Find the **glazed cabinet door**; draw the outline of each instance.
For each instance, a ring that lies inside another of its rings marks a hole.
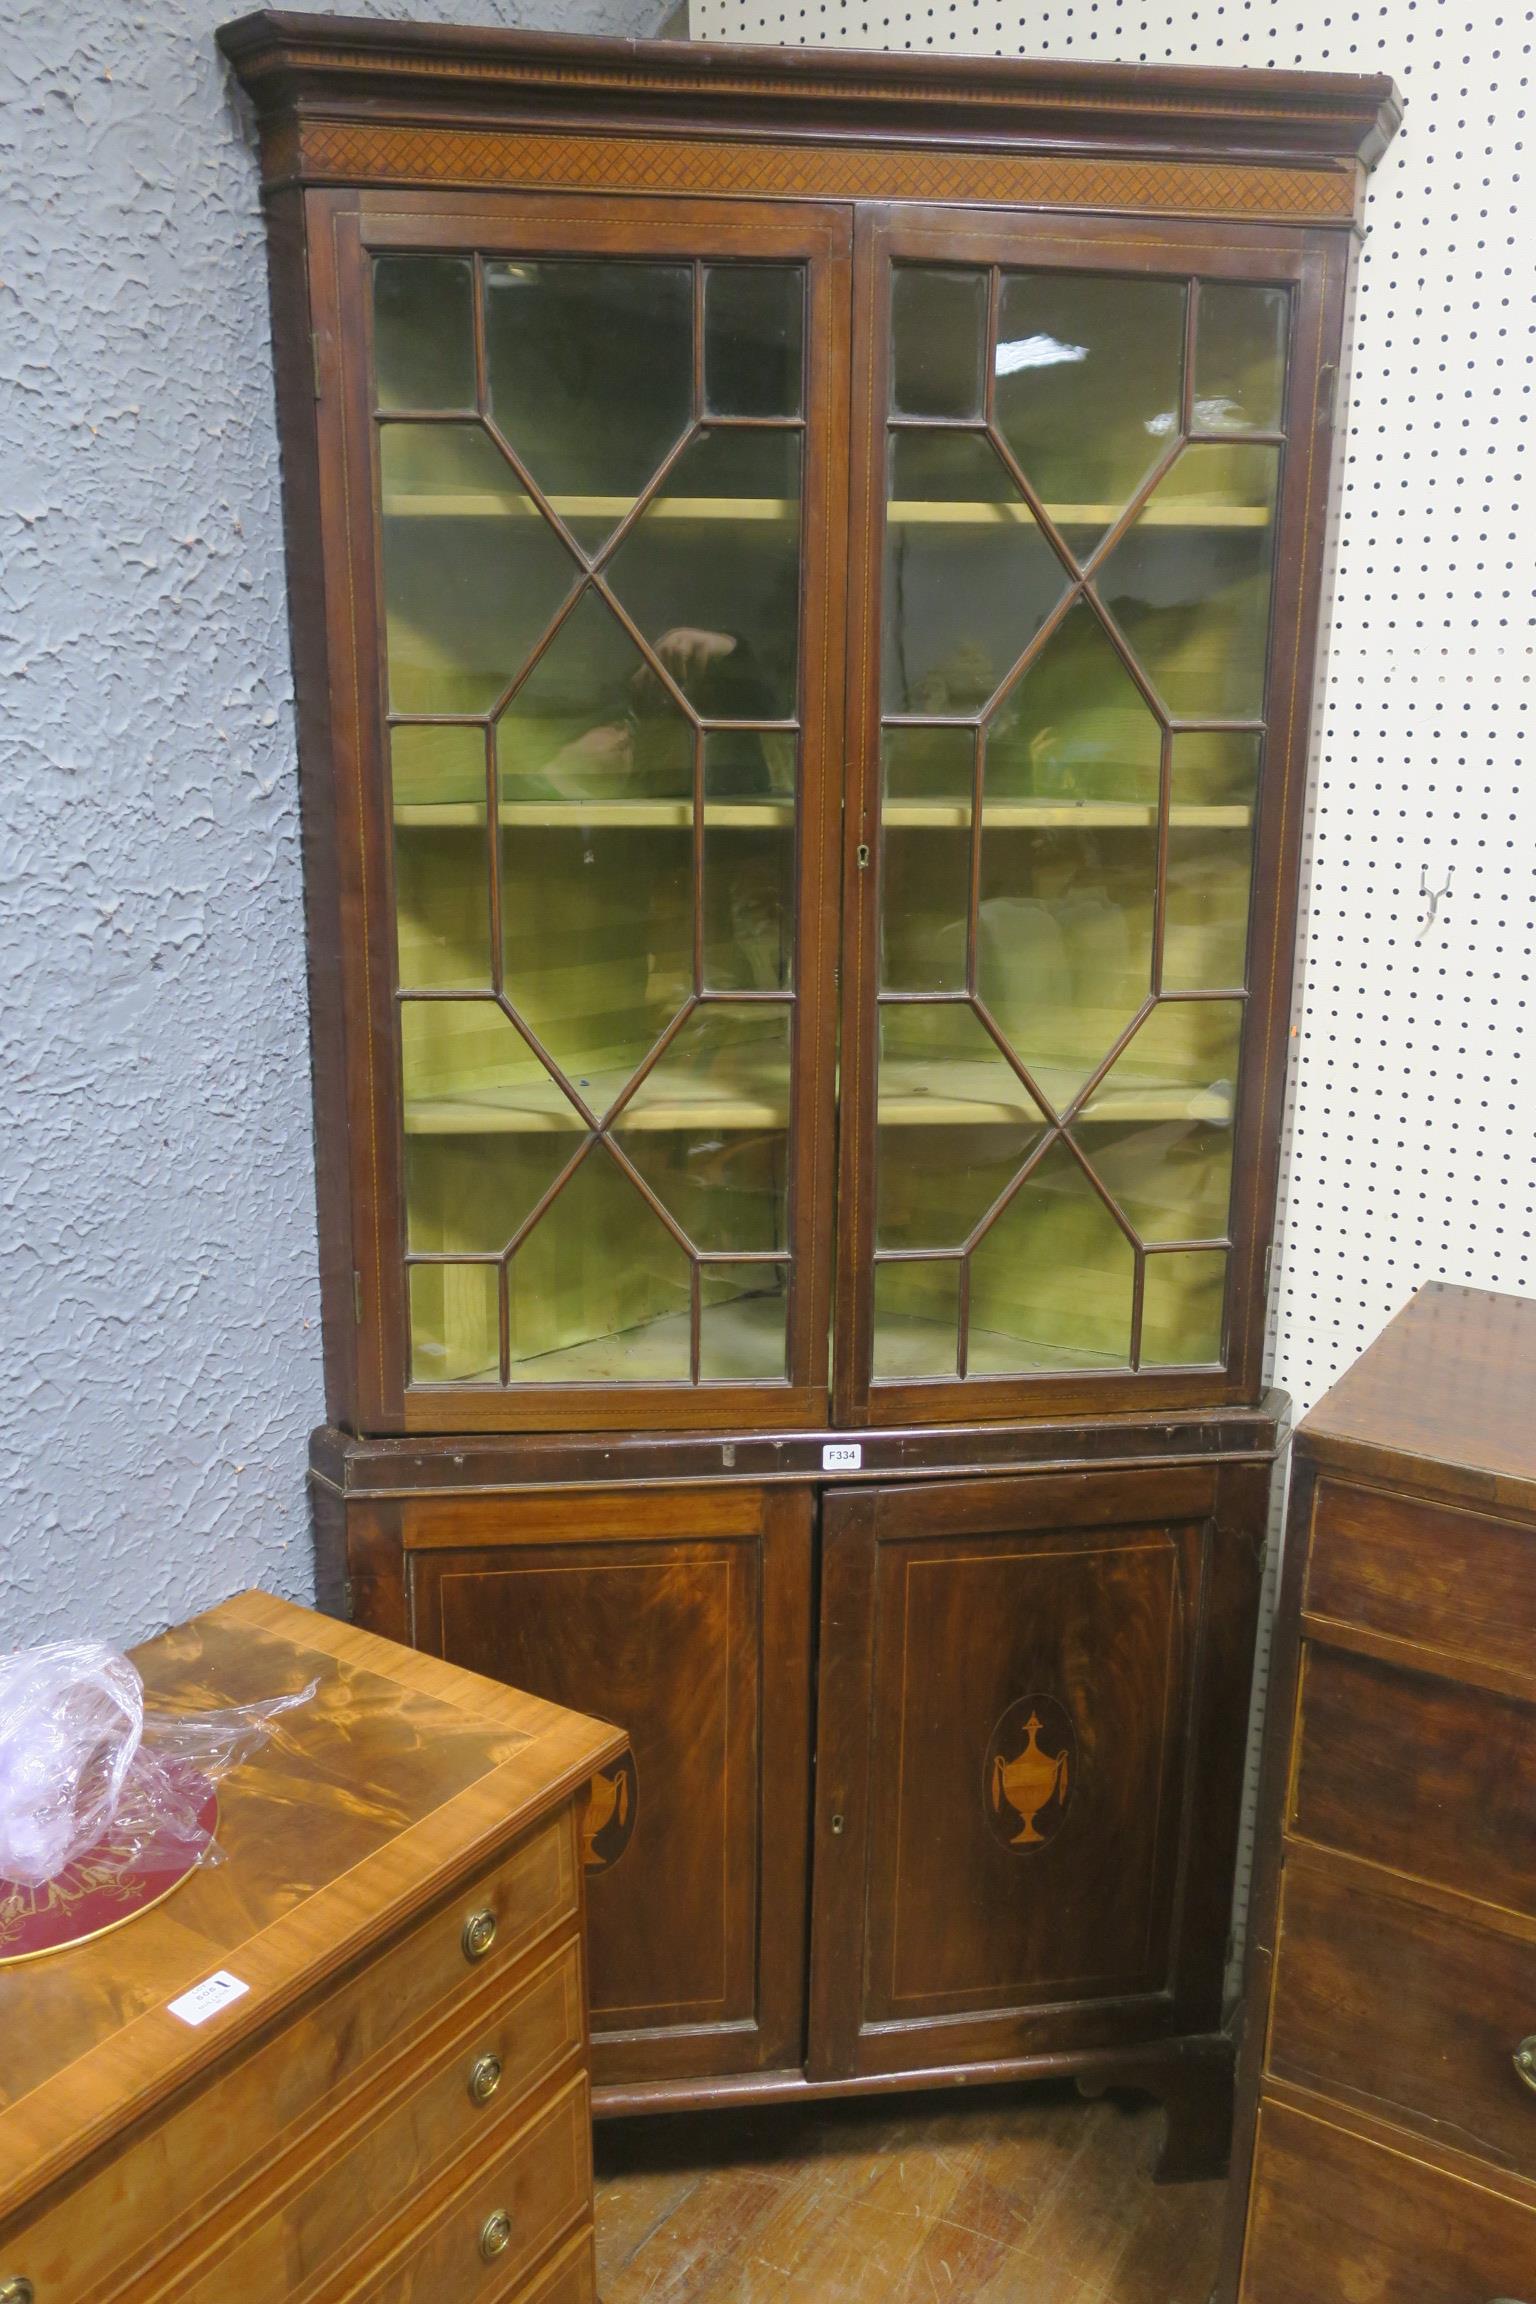
[[[346,530],[354,681],[335,681],[337,848],[349,949],[367,977],[348,1006],[359,1422],[366,1429],[586,1428],[825,1421],[834,1044],[827,1019],[840,795],[839,623],[848,292],[845,212],[673,200],[311,194],[310,243],[318,344],[338,349],[333,465],[348,483],[325,513]]]
[[[1314,656],[1344,264],[1322,235],[912,211],[872,214],[860,239],[856,392],[874,418],[856,460],[849,677],[851,796],[844,1023],[840,1406],[850,1420],[907,1421],[1243,1397],[1258,1382],[1263,1260],[1274,1196],[1312,660]]]
[[[927,1484],[838,1494],[825,1504],[813,1919],[812,2070],[822,2076],[949,2070],[1138,2042],[1217,2027],[1241,1774],[1242,1720],[1257,1601],[1265,1480],[1253,1472],[1161,1469]]]
[[[624,1727],[631,1755],[595,1785],[583,1824],[595,2078],[600,2089],[799,2064],[803,2040],[813,1492],[738,1488],[539,1493],[401,1507],[416,1644],[450,1661]]]

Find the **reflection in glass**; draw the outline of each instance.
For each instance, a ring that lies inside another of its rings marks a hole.
[[[948,830],[936,835],[926,827],[892,824],[888,817],[882,849],[880,903],[882,991],[926,993],[963,992],[967,987],[967,955],[971,849],[969,840]]]
[[[376,257],[373,267],[373,326],[377,405],[382,409],[475,411],[476,391],[473,316],[473,265],[466,259],[437,255],[388,255]]]
[[[789,1277],[788,1264],[708,1264],[701,1267],[700,1381],[706,1383],[784,1383],[787,1371],[786,1335]]]
[[[597,593],[587,589],[497,721],[496,755],[502,802],[516,807],[538,799],[619,801],[661,796],[691,801],[693,790],[693,733],[689,720]]]
[[[1140,1356],[1141,1367],[1215,1364],[1222,1360],[1226,1284],[1228,1257],[1218,1250],[1151,1254],[1145,1261]]]
[[[1279,431],[1283,423],[1290,298],[1287,290],[1254,285],[1207,282],[1201,286],[1197,328],[1194,428],[1197,432]]]
[[[574,1115],[569,1127],[455,1134],[406,1133],[405,1146],[408,1247],[413,1254],[502,1253],[577,1152],[582,1137]]]
[[[693,406],[693,284],[691,267],[666,263],[545,259],[486,264],[486,350],[491,414],[544,493],[562,500],[557,507],[588,552],[603,542],[686,428]]]
[[[883,739],[885,822],[892,822],[892,803],[928,801],[953,807],[955,824],[969,824],[972,806],[976,735],[971,727],[887,727]]]
[[[391,785],[394,810],[414,822],[432,822],[426,811],[443,811],[445,820],[484,823],[486,788],[486,750],[484,725],[476,724],[408,724],[395,726],[390,732]]]
[[[709,1003],[693,1012],[616,1119],[615,1138],[695,1248],[705,1253],[772,1252],[786,1246],[790,1074],[790,1013],[788,1005]]]
[[[508,1262],[512,1380],[518,1383],[686,1382],[690,1373],[690,1259],[605,1148],[598,1143],[577,1168]]]
[[[1059,522],[1086,532],[1072,537],[1080,553],[1109,527],[1180,430],[1186,294],[1184,283],[1065,272],[1032,272],[1004,276],[996,358],[997,426],[1033,487]]]
[[[1085,1101],[1083,1114],[1097,1118],[1200,1119],[1228,1124],[1232,1116],[1244,1008],[1240,1000],[1164,1000],[1160,1000],[1148,1013],[1113,1066]]]
[[[789,719],[795,717],[798,679],[799,539],[801,440],[798,431],[712,429],[696,434],[607,567],[612,587],[703,718],[723,720]]]
[[[968,1367],[971,1375],[995,1375],[1127,1364],[1130,1351],[1135,1252],[1065,1144],[1058,1140],[1044,1155],[973,1252]]]
[[[1258,719],[1263,709],[1270,611],[1274,510],[1279,450],[1235,443],[1186,447],[1111,555],[1099,579],[1100,594],[1171,713],[1177,717]]]
[[[804,274],[799,268],[721,263],[705,271],[705,403],[711,414],[753,417],[796,416],[801,409],[804,317]]]
[[[1155,806],[1159,791],[1162,730],[1092,608],[1081,601],[1071,609],[1026,670],[993,710],[986,738],[986,805],[1026,795],[1059,801],[1127,800]]]
[[[499,1265],[455,1263],[410,1266],[409,1273],[410,1356],[413,1384],[499,1382]]]
[[[1252,840],[1250,825],[1212,830],[1181,824],[1176,817],[1169,830],[1161,987],[1164,991],[1242,989],[1246,980]]]
[[[471,714],[491,709],[542,634],[576,576],[569,554],[517,483],[510,466],[481,426],[474,424],[389,422],[380,428],[386,641],[390,708],[400,714]]]
[[[704,944],[704,987],[712,991],[770,991],[788,989],[792,983],[795,909],[793,823],[787,806],[765,825],[759,819],[774,807],[705,802],[703,878]]]
[[[502,1129],[568,1129],[582,1126],[578,1114],[501,1007],[494,1000],[406,1001],[400,1004],[402,1075],[406,1134],[471,1134]]]
[[[1255,807],[1262,739],[1258,732],[1219,730],[1179,732],[1173,740],[1172,777],[1172,805],[1177,812],[1209,805]]]
[[[892,275],[892,411],[899,416],[977,419],[983,414],[983,371],[986,336],[987,276],[979,272],[898,264]]]
[[[877,1381],[893,1382],[953,1376],[957,1374],[960,1264],[957,1260],[875,1261],[873,1301],[873,1374]]]
[[[887,711],[939,716],[972,714],[983,708],[1063,595],[1066,574],[994,450],[982,435],[965,432],[896,430],[891,439],[884,592],[884,692]]]
[[[395,727],[390,736],[394,831],[394,888],[399,984],[405,988],[490,990],[490,888],[486,839],[485,729],[481,724]]]

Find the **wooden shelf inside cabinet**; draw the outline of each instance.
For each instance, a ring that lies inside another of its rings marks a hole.
[[[523,519],[543,517],[531,498],[485,490],[395,490],[381,500],[386,518]],[[799,521],[801,506],[793,499],[734,497],[670,497],[662,494],[645,507],[644,521],[775,524]],[[1023,500],[897,500],[886,503],[883,516],[890,525],[987,527],[1031,524],[1034,516]],[[1272,520],[1268,507],[1191,499],[1149,502],[1137,516],[1137,527],[1223,530],[1268,528]],[[547,502],[560,519],[611,519],[616,525],[633,511],[637,498],[555,494]],[[1123,505],[1076,503],[1044,506],[1056,527],[1107,529],[1121,517]]]
[[[996,1064],[900,1059],[883,1065],[878,1111],[880,1127],[1035,1126],[1040,1117],[1023,1086],[999,1094]],[[754,1078],[744,1066],[715,1077],[672,1084],[665,1096],[641,1097],[614,1122],[616,1133],[782,1130],[790,1110],[783,1076]],[[585,1124],[553,1079],[503,1084],[406,1101],[405,1130],[410,1136],[582,1133]],[[1144,1076],[1102,1088],[1075,1125],[1195,1119],[1224,1127],[1232,1121],[1232,1094],[1224,1083],[1204,1089]],[[592,1110],[601,1114],[611,1107],[632,1075],[622,1068],[575,1076],[574,1082]],[[1061,1110],[1081,1085],[1080,1077],[1048,1065],[1034,1072],[1042,1091]]]
[[[591,800],[544,799],[501,803],[497,820],[503,828],[577,829],[586,828],[687,829],[693,822],[693,804],[689,799]],[[983,810],[986,830],[1156,829],[1160,816],[1155,802],[1018,799],[989,803]],[[706,823],[711,831],[789,829],[794,823],[794,803],[788,799],[705,802]],[[966,801],[914,800],[888,803],[881,814],[885,828],[970,830],[971,810]],[[484,829],[485,807],[472,801],[400,804],[393,810],[399,830]],[[1169,818],[1174,828],[1248,830],[1254,813],[1245,802],[1174,805]]]

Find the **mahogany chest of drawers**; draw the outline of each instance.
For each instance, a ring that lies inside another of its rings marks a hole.
[[[0,1968],[0,2299],[15,2304],[593,2304],[591,2170],[578,1801],[590,1779],[624,1752],[618,1731],[254,1592],[152,1642],[135,1656],[153,1698],[198,1708],[319,1686],[222,1789],[219,1840],[227,1861],[200,1869],[155,1910],[72,1950]],[[169,2004],[221,1972],[246,1988],[206,2021],[188,2025]]]
[[[1536,2295],[1536,1302],[1435,1285],[1418,1296],[1299,1428],[1270,1701],[1231,2210],[1219,2297],[1227,2304],[1481,2304]]]

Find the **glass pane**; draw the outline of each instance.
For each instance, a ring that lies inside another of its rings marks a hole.
[[[1011,1046],[1058,1108],[1072,1099],[1143,1005],[1150,991],[1156,857],[1156,830],[1030,830],[1011,827],[1004,808],[998,829],[984,821],[977,955],[979,992]]]
[[[606,1111],[693,989],[693,844],[690,808],[680,802],[669,821],[631,826],[616,809],[617,821],[588,820],[541,828],[516,822],[502,834],[504,984],[508,997],[595,1111]]]
[[[529,804],[541,800],[630,802],[644,798],[677,799],[691,806],[693,791],[693,732],[691,723],[598,594],[588,589],[497,720],[496,754],[504,823],[522,820]],[[540,808],[531,820],[559,820]]]
[[[1256,802],[1262,739],[1257,732],[1219,730],[1178,733],[1173,740],[1172,803],[1176,815],[1194,820],[1194,810],[1212,805],[1227,811],[1239,808],[1251,812]],[[1237,821],[1235,814],[1223,820]]]
[[[704,738],[705,795],[717,799],[763,797],[772,794],[792,795],[795,788],[796,732],[760,729],[744,726],[711,731]]]
[[[1098,1177],[1143,1241],[1160,1242],[1225,1238],[1228,1229],[1233,1149],[1232,1129],[1208,1118],[1173,1119],[1130,1125],[1106,1124],[1083,1132],[1083,1148]]]
[[[899,265],[892,277],[892,409],[896,415],[979,419],[983,412],[982,386],[985,350],[988,283],[985,273]]]
[[[1135,1251],[1063,1142],[1051,1146],[977,1247],[972,1258],[968,1372],[973,1376],[1127,1365],[1129,1360]]]
[[[616,551],[607,571],[615,591],[702,718],[723,720],[793,719],[797,704],[801,440],[798,431],[705,429],[692,439],[662,488]]]
[[[1201,1120],[1229,1126],[1233,1116],[1244,1003],[1236,1000],[1160,1000],[1150,1011],[1108,1073],[1086,1101],[1078,1122],[1124,1120]]]
[[[1060,803],[1135,802],[1153,822],[1159,795],[1162,729],[1091,606],[1083,602],[1073,607],[1014,686],[999,700],[989,720],[986,742],[986,806],[988,826],[1006,820],[1000,803],[1031,798]],[[1039,821],[1025,812],[1019,821]]]
[[[392,800],[397,819],[426,824],[484,822],[486,795],[486,743],[483,723],[457,725],[399,725],[390,730]]]
[[[531,474],[589,552],[607,538],[693,417],[693,274],[690,265],[549,259],[486,265],[486,350],[491,414]]]
[[[1198,309],[1194,422],[1195,431],[1279,431],[1283,425],[1290,298],[1285,289],[1211,282],[1202,284]]]
[[[1250,826],[1211,830],[1185,825],[1175,817],[1169,830],[1163,952],[1162,987],[1165,991],[1243,988],[1246,984],[1252,835]]]
[[[1040,497],[1081,554],[1110,526],[1181,429],[1186,290],[1183,283],[1054,271],[1009,274],[1003,282],[996,361],[997,426]]]
[[[573,1131],[531,1131],[464,1134],[408,1134],[405,1143],[408,1247],[414,1254],[501,1254],[574,1155],[581,1138]]]
[[[893,432],[891,440],[884,593],[884,691],[887,711],[960,717],[980,711],[1003,681],[1066,590],[1066,574],[993,448],[982,435],[964,432]]]
[[[972,806],[976,734],[971,728],[934,727],[891,727],[884,732],[883,748],[886,826],[899,821],[969,825]],[[914,805],[903,814],[902,803],[933,803],[926,809]]]
[[[374,350],[377,404],[381,409],[460,410],[473,413],[477,405],[473,320],[473,267],[467,260],[439,255],[387,255],[374,259]]]
[[[1099,579],[1099,593],[1172,715],[1190,718],[1259,718],[1263,710],[1270,609],[1274,511],[1279,449],[1233,443],[1186,447],[1110,557]]]
[[[405,1135],[477,1135],[579,1131],[584,1125],[577,1111],[497,1003],[489,1000],[405,1001],[400,1005]]]
[[[1228,1256],[1221,1252],[1187,1252],[1151,1255],[1145,1260],[1140,1357],[1140,1366],[1219,1364],[1222,1354]]]
[[[569,554],[518,484],[506,460],[480,425],[390,423],[380,433],[386,638],[390,708],[400,714],[471,714],[491,709],[522,665],[570,589],[576,572]]]
[[[912,1262],[875,1262],[873,1298],[873,1372],[877,1381],[899,1381],[957,1375],[960,1263],[954,1259]]]
[[[1044,1122],[1038,1108],[973,1011],[963,1003],[882,1007],[877,1140],[877,1243],[882,1248],[959,1247],[1013,1179],[1039,1137]]]
[[[707,1265],[701,1267],[700,1382],[785,1382],[787,1372],[786,1335],[789,1277],[788,1265]]]
[[[704,985],[712,991],[789,989],[793,978],[795,840],[792,807],[788,802],[706,802],[704,825],[703,902],[704,919]]]
[[[967,830],[907,824],[888,816],[881,865],[881,986],[883,990],[924,993],[963,992],[967,987],[967,942],[970,896],[971,844]],[[968,825],[969,807],[961,823]]]
[[[394,866],[398,977],[401,988],[490,990],[490,889],[483,800],[477,812],[466,804],[463,826],[437,830],[411,825],[396,818]]]
[[[719,1003],[695,1009],[618,1117],[614,1133],[627,1155],[696,1249],[706,1252],[776,1251],[786,1245],[790,1087],[790,1012],[787,1005]]]
[[[801,269],[734,264],[708,266],[705,276],[705,398],[710,413],[739,416],[795,416],[801,409],[804,313],[804,277]]]
[[[508,1263],[512,1380],[517,1383],[688,1382],[690,1371],[690,1259],[606,1150],[599,1144],[580,1164]]]
[[[409,1271],[411,1381],[418,1384],[458,1382],[497,1383],[500,1375],[499,1296],[500,1268],[497,1264],[412,1265]]]

